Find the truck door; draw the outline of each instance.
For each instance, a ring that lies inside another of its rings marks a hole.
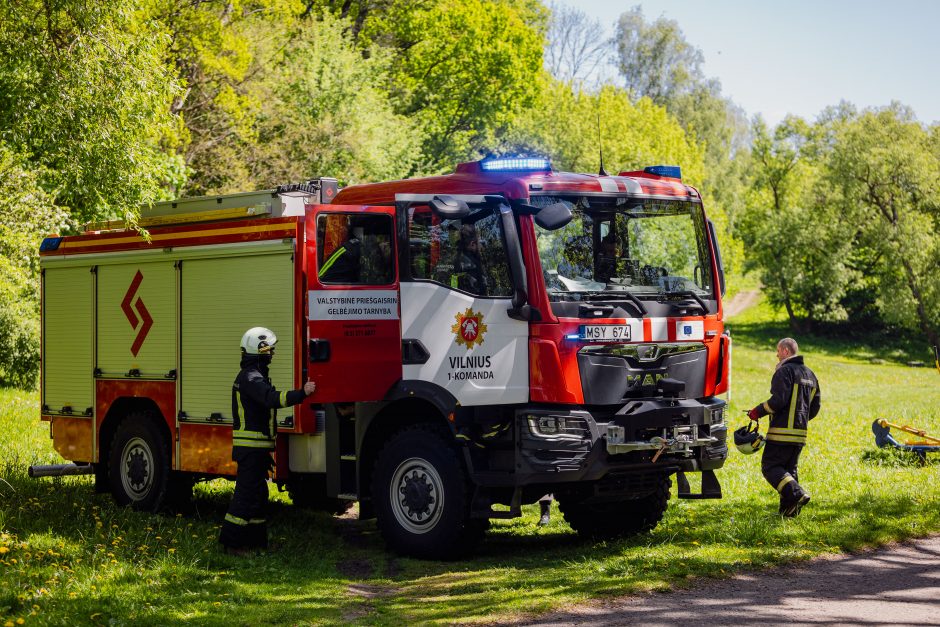
[[[484,203],[472,205],[471,213],[461,218],[448,218],[438,215],[425,205],[416,204],[407,208],[409,252],[408,279],[402,285],[402,314],[403,344],[419,348],[420,358],[405,353],[405,380],[431,382],[448,391],[465,407],[524,403],[529,399],[528,322],[510,317],[514,287],[510,258],[513,249],[508,243],[500,206]]]
[[[398,271],[393,207],[373,207],[318,205],[307,208],[305,221],[308,288],[308,375],[318,386],[315,400],[322,403],[381,400],[402,376],[402,363]]]

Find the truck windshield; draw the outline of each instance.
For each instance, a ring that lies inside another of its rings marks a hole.
[[[550,196],[533,196],[531,202],[538,207],[562,201],[571,207],[573,218],[569,224],[552,232],[536,227],[538,249],[546,285],[552,300],[576,300],[587,294],[612,294],[626,291],[639,298],[654,298],[664,294],[684,293],[704,297],[714,292],[712,266],[705,219],[701,204],[681,201],[647,200],[626,197]]]

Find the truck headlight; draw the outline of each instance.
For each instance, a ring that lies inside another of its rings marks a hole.
[[[530,429],[534,434],[541,435],[557,435],[565,433],[567,426],[567,422],[565,416],[541,416],[529,415],[528,420]]]

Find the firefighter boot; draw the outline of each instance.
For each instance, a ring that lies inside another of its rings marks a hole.
[[[551,500],[539,500],[540,508],[540,518],[537,524],[539,526],[547,526],[550,522],[550,516]]]
[[[785,517],[796,517],[799,513],[802,507],[810,501],[810,494],[806,491],[793,480],[783,488],[781,495],[780,514]]]

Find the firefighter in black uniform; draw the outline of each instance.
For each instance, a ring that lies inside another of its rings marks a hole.
[[[798,460],[806,440],[808,424],[819,412],[821,397],[818,380],[813,372],[804,364],[803,357],[798,354],[798,345],[793,338],[784,338],[778,342],[777,349],[778,364],[771,382],[771,398],[750,410],[747,414],[752,421],[770,414],[770,422],[762,459],[762,472],[764,477],[780,494],[780,515],[793,518],[810,499],[810,495],[798,482]]]
[[[268,548],[266,512],[268,499],[267,478],[273,464],[271,453],[275,449],[276,409],[296,405],[316,390],[314,382],[305,383],[303,389],[279,393],[269,380],[269,367],[277,340],[276,336],[271,330],[256,326],[246,332],[241,341],[241,369],[234,383],[232,392],[233,430],[232,458],[237,464],[236,486],[232,500],[222,526],[219,540],[228,553],[243,555]]]

